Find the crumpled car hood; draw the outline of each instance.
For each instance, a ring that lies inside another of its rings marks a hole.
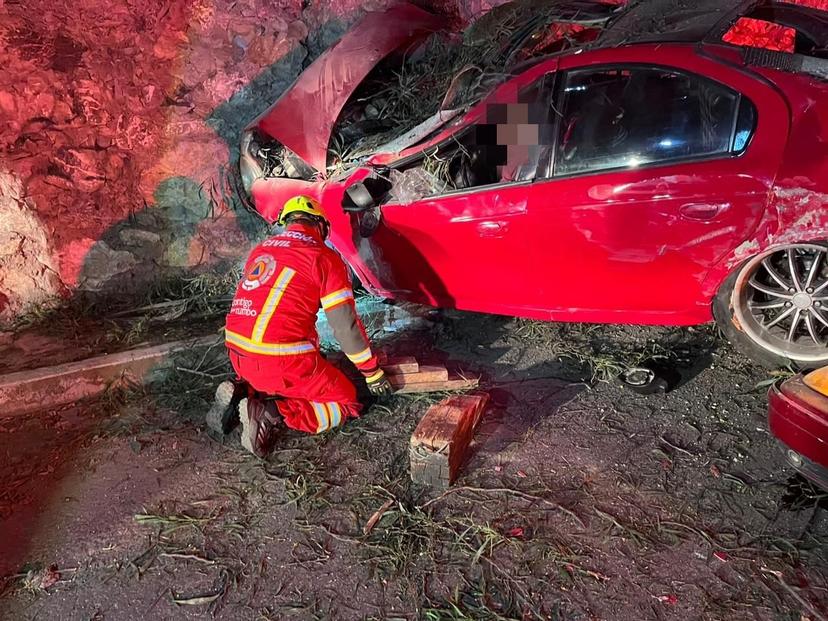
[[[325,172],[328,146],[335,123],[342,109],[354,91],[376,65],[393,52],[410,46],[441,27],[444,20],[411,4],[401,3],[380,12],[370,12],[335,44],[314,61],[268,111],[258,118],[253,124],[292,151],[317,171]]]

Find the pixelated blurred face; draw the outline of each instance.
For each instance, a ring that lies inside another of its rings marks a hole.
[[[529,146],[538,144],[539,132],[538,124],[530,116],[529,104],[517,103],[505,105],[505,122],[497,121],[497,144],[512,146]]]
[[[475,134],[476,144],[481,147],[485,147],[482,154],[487,164],[496,166],[502,181],[512,181],[531,177],[539,157],[542,137],[550,134],[550,126],[544,121],[546,110],[539,104],[521,102],[506,104],[490,104],[486,110],[486,122],[477,125]]]

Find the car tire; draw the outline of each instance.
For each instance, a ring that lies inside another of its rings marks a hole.
[[[786,367],[802,370],[828,365],[828,326],[821,321],[828,318],[828,300],[822,301],[804,291],[816,287],[804,287],[814,261],[818,262],[819,284],[826,283],[824,294],[828,298],[828,281],[824,275],[828,269],[828,246],[814,243],[801,243],[774,248],[748,259],[724,281],[713,301],[712,310],[716,323],[727,339],[737,350],[764,366],[776,369]],[[786,264],[789,251],[795,257],[793,270],[799,275],[792,278],[781,269],[772,267]],[[795,337],[787,343],[794,317],[799,318],[799,323],[793,327]],[[769,327],[779,315],[789,313],[773,330]],[[755,310],[763,305],[779,305],[779,309]],[[791,285],[786,291],[781,288],[782,282]],[[770,265],[775,276],[771,276],[766,265]],[[765,317],[765,312],[777,314]],[[768,293],[778,291],[778,296]]]

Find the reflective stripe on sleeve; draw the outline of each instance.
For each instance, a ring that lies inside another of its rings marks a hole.
[[[255,323],[251,337],[252,341],[256,343],[262,343],[267,327],[288,285],[295,274],[295,270],[288,268],[284,268],[279,275],[276,282],[270,292],[260,314]]]
[[[356,364],[363,363],[369,361],[372,357],[372,353],[370,347],[362,351],[354,354],[346,354],[350,361]]]
[[[328,310],[340,304],[354,299],[353,293],[350,288],[343,288],[321,298],[321,305],[324,310]]]
[[[384,373],[382,369],[380,369],[375,373],[369,376],[366,376],[366,382],[372,382],[376,381],[380,379],[384,376]]]
[[[257,343],[250,339],[229,330],[225,329],[225,339],[227,343],[245,351],[258,354],[280,356],[302,354],[316,351],[316,347],[309,341],[302,341],[290,343]]]

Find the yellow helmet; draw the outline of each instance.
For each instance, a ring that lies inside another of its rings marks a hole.
[[[299,212],[308,214],[321,219],[327,222],[326,218],[319,202],[312,198],[304,195],[298,195],[286,201],[276,221],[279,226],[284,226],[286,218],[291,214]]]

